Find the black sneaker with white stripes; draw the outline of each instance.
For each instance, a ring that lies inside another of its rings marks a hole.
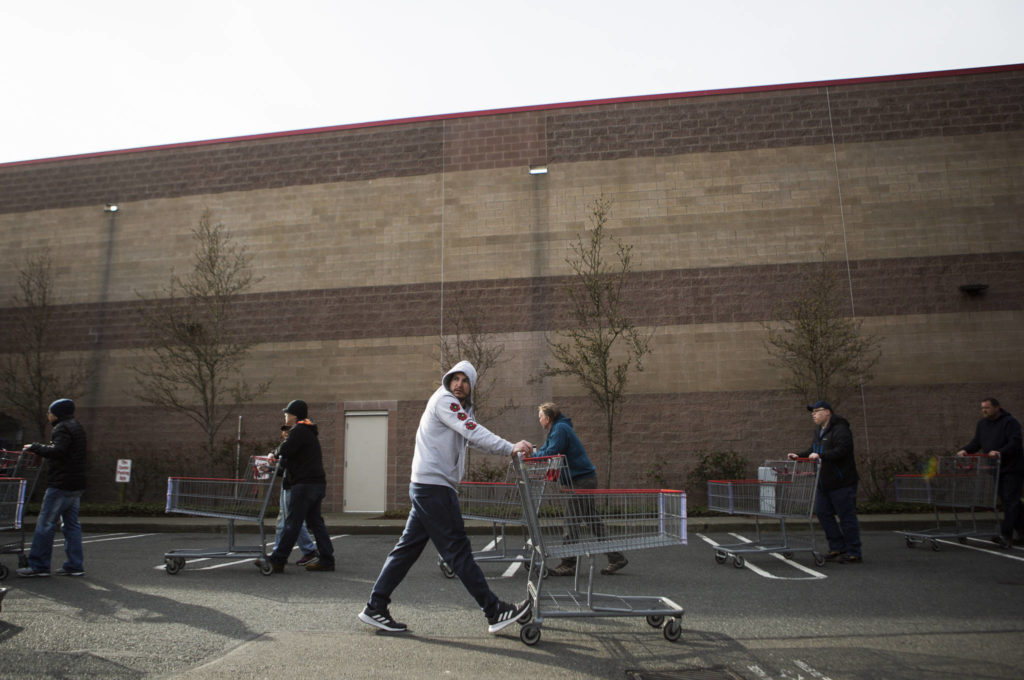
[[[501,602],[498,611],[492,616],[488,618],[488,633],[496,633],[511,624],[517,621],[530,611],[531,605],[530,600],[528,599],[516,604]]]
[[[392,618],[387,608],[379,609],[374,609],[367,605],[358,617],[362,622],[389,632],[404,632],[408,629],[406,624],[397,621]]]

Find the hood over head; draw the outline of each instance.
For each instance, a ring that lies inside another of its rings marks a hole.
[[[469,402],[471,405],[476,391],[477,373],[475,368],[469,361],[463,360],[457,363],[448,370],[443,376],[442,383],[445,389],[450,391],[449,386],[452,375],[459,372],[463,373],[468,377],[471,387],[471,391],[469,397]]]

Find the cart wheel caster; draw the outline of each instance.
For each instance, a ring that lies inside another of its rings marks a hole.
[[[824,556],[818,553],[813,553],[814,562],[817,567],[822,567],[825,565],[826,561]]]
[[[664,622],[664,616],[660,615],[648,615],[646,618],[646,622],[652,627],[657,628],[661,627]]]
[[[9,569],[4,565],[0,563],[0,580],[6,579],[9,574]]]
[[[24,568],[29,566],[28,556],[23,553],[18,555],[18,568]]]
[[[907,548],[911,549],[915,547],[915,543],[910,537],[906,537],[908,538],[905,538],[906,546]]]
[[[792,552],[784,552],[783,555],[786,559],[790,559],[792,558],[794,553]]]
[[[940,546],[936,540],[932,540],[930,543],[932,551],[936,551],[936,552],[940,550]]]
[[[525,626],[529,624],[533,619],[532,608],[517,620],[520,626]]]
[[[545,579],[549,577],[549,569],[544,565],[540,567],[536,565],[530,568],[529,580],[533,580],[537,579],[541,580]]]
[[[439,558],[438,563],[441,572],[446,578],[451,579],[455,577],[455,572],[443,559]]]
[[[745,559],[741,556],[733,556],[733,566],[738,569],[744,568],[745,563]]]
[[[679,619],[672,619],[663,627],[663,634],[666,640],[670,642],[674,642],[680,639],[682,631],[681,623]]]
[[[540,625],[531,622],[530,624],[523,626],[520,631],[520,638],[523,643],[529,646],[537,645],[541,637]]]
[[[719,552],[715,552],[715,559],[718,564],[722,564],[726,562],[727,556],[726,554]]]
[[[165,570],[167,574],[174,575],[180,572],[185,567],[185,558],[180,558],[169,557],[165,559]]]

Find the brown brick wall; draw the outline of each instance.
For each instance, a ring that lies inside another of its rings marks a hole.
[[[252,294],[239,300],[235,330],[243,337],[260,343],[434,335],[439,330],[440,291],[437,284]],[[908,258],[851,262],[850,274],[857,317],[1021,310],[1024,306],[1024,252],[925,258]],[[772,307],[798,287],[805,265],[774,265],[635,273],[629,284],[629,308],[637,325],[656,326],[762,321],[770,318]],[[552,278],[457,282],[446,285],[445,296],[478,322],[481,333],[544,331],[568,314],[566,303],[559,291],[562,279]],[[143,347],[151,340],[138,324],[139,302],[72,305],[59,309],[62,331],[54,348],[65,351]],[[973,298],[959,291],[960,284],[981,282],[990,286],[984,294]],[[846,285],[846,268],[836,264],[841,284]],[[0,309],[4,318],[13,318],[18,309]],[[96,335],[102,323],[106,327],[101,339]]]
[[[1024,128],[1024,72],[999,71],[947,77],[867,83],[838,83],[834,86],[594,105],[346,129],[80,158],[0,165],[0,213],[224,192],[435,173],[443,169],[453,172],[526,165],[536,162],[570,163],[640,157],[830,144],[829,105],[837,142],[842,144],[1015,131]]]

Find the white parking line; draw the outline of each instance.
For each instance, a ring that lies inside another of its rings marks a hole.
[[[826,574],[810,569],[775,552],[762,554],[768,554],[799,570],[804,572],[814,579],[823,579],[828,578]],[[744,560],[746,568],[763,577],[776,580],[810,580],[803,577],[788,577],[776,575],[762,569],[753,564],[748,557],[744,554]],[[717,547],[721,544],[702,534],[698,533],[696,535],[713,547]],[[730,533],[730,535],[745,543],[752,543],[752,540],[735,533]]]
[[[944,539],[925,539],[928,540],[934,540],[938,543],[954,546],[994,555],[1012,560],[1024,562],[1024,557],[1011,554],[1011,551],[995,547],[979,547],[966,543]],[[988,540],[973,537],[968,537],[968,541],[976,541],[985,544],[991,544]],[[906,532],[896,530],[894,532],[905,536]]]
[[[193,570],[209,570],[253,562],[256,556],[249,556],[242,559],[225,562],[219,561],[213,564],[195,569],[194,567],[197,562],[209,561],[213,559],[212,557],[203,557],[187,558],[186,564],[193,567]],[[348,534],[340,534],[342,535],[329,536],[332,542],[337,539],[349,536]],[[166,564],[162,563],[153,567],[156,570],[164,570]],[[296,546],[293,551],[298,547]]]

